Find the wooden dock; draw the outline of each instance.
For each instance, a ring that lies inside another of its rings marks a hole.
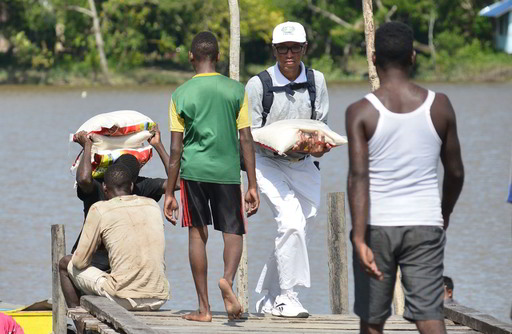
[[[248,313],[243,319],[229,321],[225,312],[213,312],[213,322],[203,323],[193,322],[182,319],[182,315],[191,311],[179,310],[162,310],[150,312],[130,312],[105,297],[91,296],[83,296],[80,301],[80,307],[67,311],[67,316],[84,324],[87,334],[134,334],[197,333],[203,334],[216,333],[320,333],[359,333],[359,318],[350,312],[348,302],[348,260],[347,255],[344,193],[328,193],[328,234],[329,302],[332,314],[312,315],[306,319],[284,318]],[[512,326],[476,310],[459,305],[445,305],[445,321],[448,333],[455,334],[483,333],[488,334],[512,334]],[[60,286],[60,278],[58,274],[58,262],[64,252],[64,226],[52,225],[53,297],[54,301],[53,334],[66,334],[66,310]],[[386,322],[385,332],[389,334],[406,334],[417,333],[416,326],[396,314]],[[237,286],[244,287],[238,291],[238,299],[247,306],[247,274],[245,257],[239,268]],[[399,303],[395,303],[396,310],[400,313]]]
[[[103,297],[91,296],[84,296],[81,300],[81,307],[68,310],[68,316],[85,324],[87,333],[112,334],[118,333],[135,334],[196,333],[200,334],[219,333],[323,333],[354,334],[359,333],[359,318],[353,314],[321,315],[312,315],[306,319],[298,319],[282,318],[259,314],[249,314],[242,319],[229,321],[225,312],[214,312],[212,323],[202,323],[183,320],[180,316],[190,311],[163,310],[147,312],[129,312],[113,302]],[[456,305],[445,308],[447,333],[452,334],[486,333],[491,334],[512,334],[512,326],[474,310]],[[391,316],[386,323],[385,332],[389,334],[408,334],[417,333],[416,326],[399,316]]]

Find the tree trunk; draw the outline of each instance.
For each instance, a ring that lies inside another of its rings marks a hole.
[[[95,5],[94,0],[88,0],[93,21],[93,29],[95,36],[96,43],[100,59],[100,64],[106,83],[110,84],[110,78],[107,61],[104,50],[104,44],[100,29],[100,24]]]
[[[373,19],[373,15],[372,0],[363,0],[363,11],[364,23],[365,37],[368,66],[369,72],[368,70],[369,79],[372,91],[375,91],[380,85],[379,79],[377,75],[376,69],[373,63],[372,58],[375,51],[374,45],[375,33],[374,23]]]
[[[433,38],[434,40],[434,35],[433,30],[434,32],[434,26],[436,18],[434,9],[430,12],[429,24],[428,39],[428,43],[431,54],[434,70],[436,69],[436,52],[434,43]]]

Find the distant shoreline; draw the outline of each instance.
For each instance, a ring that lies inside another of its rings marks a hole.
[[[29,85],[63,87],[95,87],[102,86],[125,87],[145,85],[156,86],[179,85],[191,78],[195,73],[191,71],[162,69],[153,67],[143,67],[128,72],[111,74],[111,83],[106,85],[100,72],[94,72],[86,76],[77,74],[58,71],[46,71],[15,69],[10,71],[0,69],[0,86],[20,86]],[[450,74],[431,72],[420,73],[414,77],[415,81],[421,82],[450,83],[501,83],[512,82],[512,55],[510,64],[475,69],[471,71],[460,70]],[[335,78],[326,73],[326,80],[328,84],[360,84],[368,82],[364,68],[360,68],[352,74]],[[245,83],[254,74],[246,74],[240,76],[240,81]]]

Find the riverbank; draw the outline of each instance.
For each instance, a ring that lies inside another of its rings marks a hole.
[[[512,55],[501,54],[477,59],[441,59],[435,64],[429,60],[419,58],[413,74],[415,80],[425,82],[468,83],[489,82],[512,82]],[[99,70],[66,71],[59,68],[53,68],[46,70],[7,68],[0,69],[0,85],[37,85],[85,87],[103,85],[107,83]],[[110,86],[163,85],[177,85],[183,83],[194,75],[194,71],[151,66],[120,72],[111,71],[110,78]],[[343,69],[333,62],[315,62],[310,66],[323,72],[328,83],[358,83],[367,82],[367,66],[366,59],[362,57],[352,57],[343,65]],[[251,65],[247,65],[240,77],[241,82],[245,82],[253,75],[266,68],[267,65]],[[228,68],[224,65],[219,67]]]

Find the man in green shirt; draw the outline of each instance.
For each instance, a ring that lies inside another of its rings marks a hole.
[[[214,35],[209,32],[201,32],[193,38],[189,59],[198,74],[182,85],[172,94],[169,111],[171,138],[171,153],[168,172],[168,187],[165,195],[164,214],[171,223],[176,224],[179,206],[173,192],[179,173],[181,181],[182,226],[189,228],[189,259],[200,306],[197,311],[183,316],[184,319],[195,321],[212,321],[212,316],[209,304],[207,288],[207,265],[206,244],[208,237],[207,226],[213,223],[215,229],[223,232],[224,244],[224,274],[219,283],[226,310],[230,319],[240,317],[243,310],[232,289],[232,284],[242,253],[244,228],[240,182],[240,149],[247,169],[248,189],[245,195],[246,209],[248,216],[255,214],[259,206],[259,199],[255,171],[255,161],[246,94],[243,85],[216,72],[215,67],[219,57],[218,44]]]

